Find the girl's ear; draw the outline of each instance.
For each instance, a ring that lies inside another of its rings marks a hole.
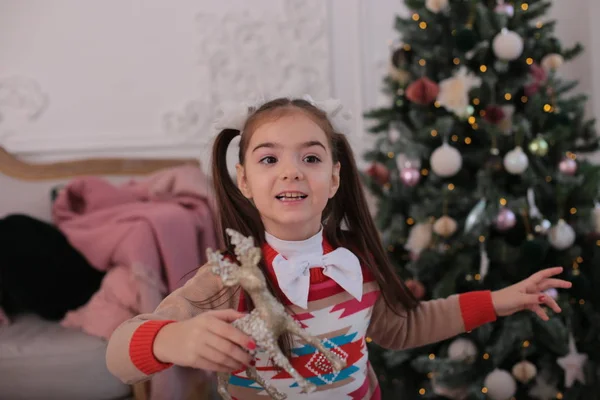
[[[251,199],[252,197],[251,191],[247,183],[247,180],[244,167],[240,163],[236,164],[236,171],[238,188],[246,198]]]
[[[333,166],[332,176],[330,190],[329,198],[333,198],[339,188],[340,184],[340,171],[341,167],[340,162],[336,162]]]

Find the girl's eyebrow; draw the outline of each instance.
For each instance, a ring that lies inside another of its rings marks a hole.
[[[257,145],[252,151],[253,152],[261,148],[279,148],[283,147],[279,144],[271,142],[265,142]],[[321,142],[317,140],[312,140],[314,141],[309,141],[305,142],[300,145],[301,148],[306,148],[314,146],[319,146],[326,150],[326,147]]]

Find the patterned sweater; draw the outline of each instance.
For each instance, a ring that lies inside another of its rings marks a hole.
[[[363,268],[363,298],[358,301],[318,269],[310,269],[311,281],[307,310],[287,302],[288,309],[308,332],[324,340],[325,344],[346,359],[347,366],[340,373],[333,373],[328,362],[320,362],[319,352],[312,346],[297,340],[293,343],[291,363],[302,375],[319,388],[311,394],[300,394],[300,388],[286,372],[276,369],[263,354],[259,353],[256,359],[257,370],[271,384],[292,398],[321,399],[357,399],[380,400],[379,386],[373,370],[368,361],[367,337],[384,348],[397,349],[417,347],[449,338],[495,320],[496,316],[489,291],[471,292],[436,300],[421,302],[418,307],[399,316],[387,306],[376,282],[367,269]],[[152,351],[154,338],[165,324],[195,316],[204,311],[191,304],[190,300],[205,300],[224,288],[219,277],[213,275],[209,268],[201,267],[193,278],[166,298],[152,314],[140,315],[122,324],[112,335],[107,350],[107,364],[110,371],[126,383],[134,383],[172,366],[156,360]],[[246,377],[244,371],[234,371],[228,388],[233,397],[240,400],[266,399],[270,398],[262,388]],[[218,296],[210,306],[215,309],[235,308],[244,311],[242,294],[234,294],[234,289],[226,289],[230,291],[227,296]],[[277,282],[271,264],[278,252],[266,244],[262,250],[268,267],[269,278]],[[323,241],[323,252],[327,253],[333,250],[327,241]]]

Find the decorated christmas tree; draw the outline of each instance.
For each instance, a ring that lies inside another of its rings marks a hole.
[[[392,261],[418,297],[425,300],[473,290],[495,290],[511,285],[546,267],[564,266],[562,278],[574,283],[569,291],[548,291],[564,311],[558,315],[546,308],[550,321],[544,321],[531,311],[520,312],[441,343],[400,351],[388,351],[370,343],[371,358],[380,378],[384,399],[600,399],[600,217],[599,192],[600,168],[585,160],[585,154],[599,148],[593,122],[583,115],[587,97],[570,93],[577,84],[560,77],[563,64],[580,54],[582,47],[564,48],[553,34],[555,22],[545,19],[551,1],[451,0],[404,0],[411,13],[408,18],[396,17],[398,40],[391,52],[390,70],[384,80],[384,91],[389,97],[389,106],[367,111],[375,146],[364,155],[371,165],[363,178],[377,200],[377,223]]]

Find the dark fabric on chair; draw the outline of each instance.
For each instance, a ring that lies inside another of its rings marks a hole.
[[[99,288],[105,273],[94,269],[81,254],[71,246],[64,235],[54,226],[26,215],[14,214],[0,220],[0,305],[8,316],[26,312],[34,313],[48,320],[58,320],[63,318],[67,311],[75,309],[85,304]]]

